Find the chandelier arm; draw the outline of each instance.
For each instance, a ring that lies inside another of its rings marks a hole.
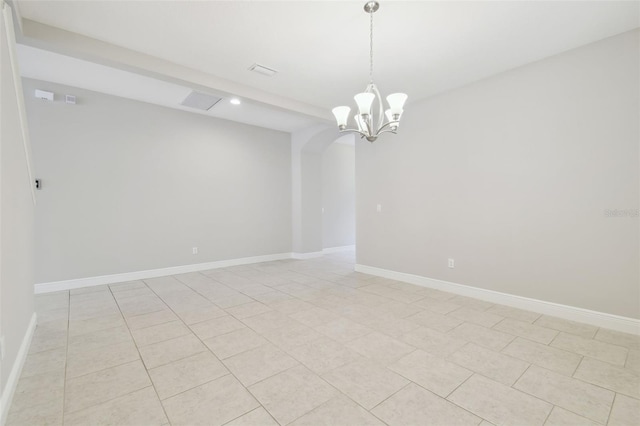
[[[339,133],[356,133],[360,135],[362,139],[369,136],[365,133],[361,131],[356,129],[346,128],[347,129],[340,130]]]
[[[395,123],[399,123],[399,121],[397,120],[395,121],[390,121],[386,123],[385,123],[378,129],[378,133],[379,132],[385,128],[394,124]]]

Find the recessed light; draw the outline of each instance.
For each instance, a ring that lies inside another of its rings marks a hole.
[[[231,104],[236,105],[240,105],[241,103],[240,99],[236,98],[231,98],[230,101]]]

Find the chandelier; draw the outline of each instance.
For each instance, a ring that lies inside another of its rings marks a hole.
[[[369,73],[370,81],[365,91],[354,96],[359,112],[354,117],[357,128],[346,128],[351,110],[349,106],[339,106],[332,110],[337,122],[340,132],[354,132],[359,134],[370,142],[374,141],[383,133],[396,133],[407,95],[403,93],[394,93],[386,97],[389,108],[385,111],[380,93],[373,80],[373,14],[379,9],[379,3],[375,1],[369,1],[364,5],[364,9],[370,16],[370,64]],[[377,100],[375,106],[373,100]]]

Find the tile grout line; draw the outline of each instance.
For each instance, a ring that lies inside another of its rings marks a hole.
[[[138,354],[140,363],[141,363],[144,369],[148,379],[161,406],[165,417],[167,421],[171,424],[171,421],[162,402],[156,389],[153,381],[145,364],[136,341],[127,323],[126,324],[126,319],[116,298],[114,297],[110,287],[109,286],[109,290],[116,303],[121,314],[125,320],[125,325],[130,336],[132,340]],[[131,392],[125,395],[129,395],[140,390],[139,388],[138,390]],[[148,286],[145,281],[144,285],[152,291]]]
[[[67,372],[69,348],[70,332],[71,303],[71,291],[68,291],[67,323],[66,343],[65,352],[65,363],[64,374],[63,389],[62,412],[62,423],[64,426],[65,418],[65,414],[67,383]]]
[[[178,393],[169,397],[165,398],[165,400],[172,398],[176,396],[217,380],[227,375],[233,376],[236,381],[248,392],[257,403],[267,411],[271,417],[273,417],[263,405],[235,375],[226,365],[223,361],[219,359],[207,345],[202,340],[199,336],[192,332],[193,334],[207,349],[221,364],[227,370],[228,374],[226,374],[206,382],[207,383],[202,383]],[[157,390],[155,390],[166,417],[171,422],[170,418],[167,414],[162,400],[157,393]],[[153,293],[155,294],[166,304],[164,300],[161,296],[157,294],[154,290],[150,288]],[[174,310],[167,304],[168,309],[172,311],[174,314],[180,318]],[[254,410],[250,410],[242,414],[243,415]],[[190,329],[188,325],[184,324],[184,321],[181,322]],[[151,382],[155,389],[153,382],[149,376]],[[145,366],[148,375],[148,371]]]

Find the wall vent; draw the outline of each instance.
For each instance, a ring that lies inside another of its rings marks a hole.
[[[205,111],[210,109],[217,103],[222,99],[215,96],[200,92],[192,91],[181,103],[181,105],[196,109],[205,110]]]
[[[278,71],[275,70],[268,67],[266,67],[256,63],[254,63],[250,68],[249,66],[249,70],[265,76],[271,76],[275,75]]]
[[[74,95],[65,95],[65,102],[68,104],[76,104],[76,96]]]

